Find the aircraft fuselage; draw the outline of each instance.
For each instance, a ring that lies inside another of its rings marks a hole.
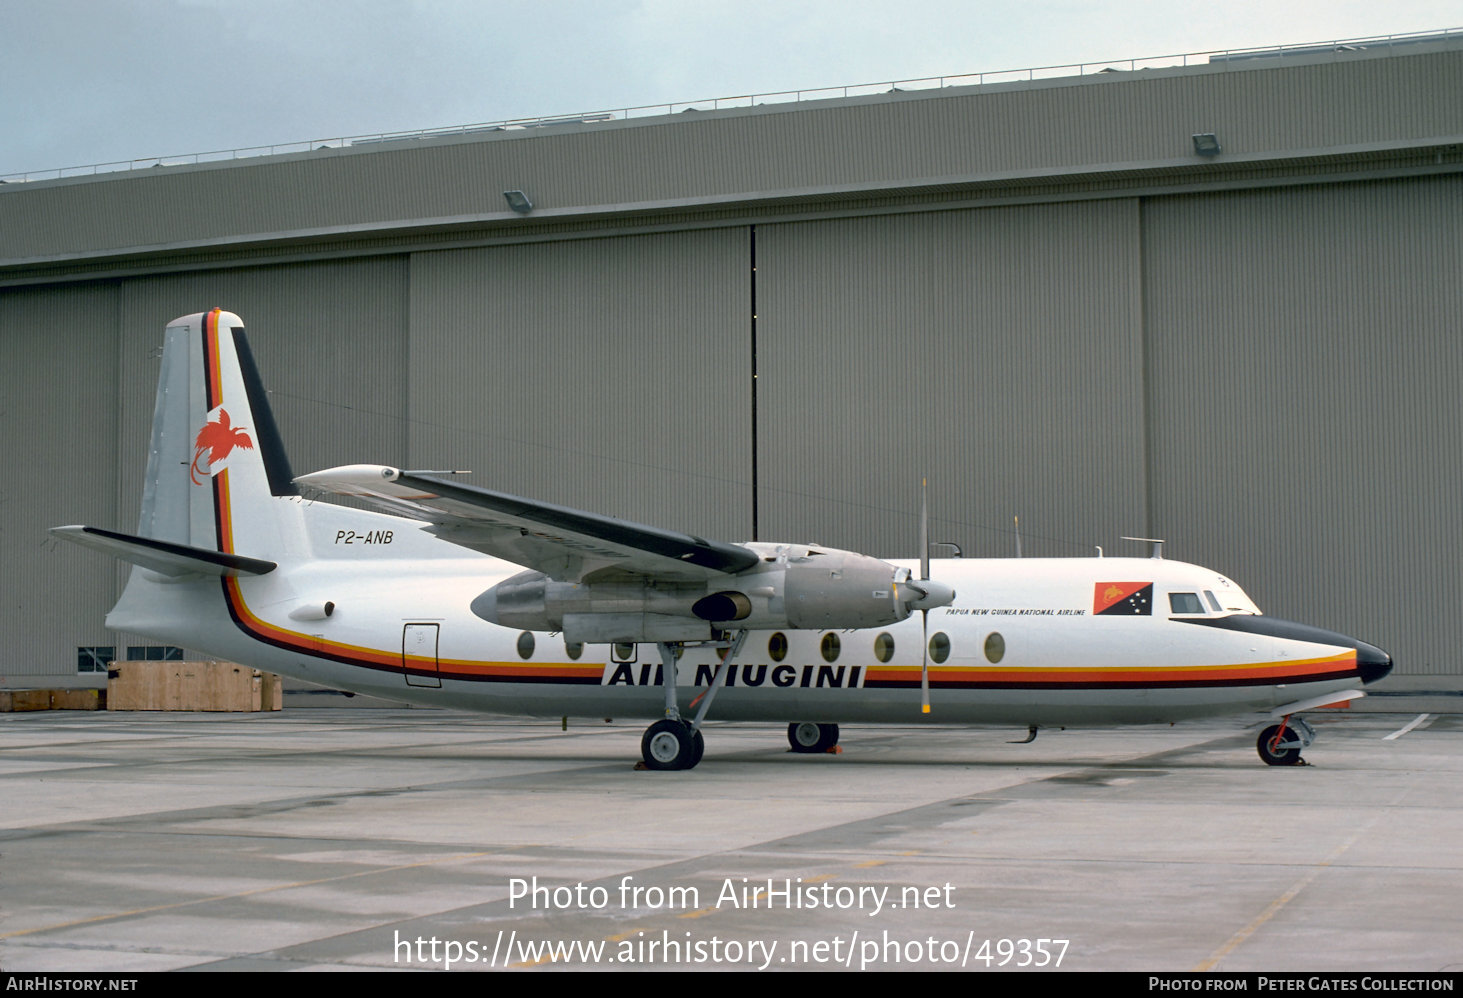
[[[936,560],[930,576],[955,588],[954,603],[929,611],[931,714],[919,713],[920,623],[917,615],[882,629],[752,631],[729,668],[713,716],[732,720],[1063,725],[1160,722],[1273,707],[1310,695],[1359,689],[1370,648],[1335,633],[1308,631],[1306,640],[1223,627],[1230,617],[1269,622],[1232,581],[1199,566],[1155,558]],[[108,624],[319,684],[409,702],[527,715],[656,718],[663,712],[662,665],[655,644],[572,644],[560,634],[511,630],[482,621],[467,609],[473,596],[521,570],[516,565],[466,553],[430,535],[415,521],[314,503],[307,531],[312,557],[262,576],[178,582],[158,578],[129,593],[109,617]],[[687,689],[708,686],[720,661],[716,647],[688,645],[678,661],[676,684]],[[1100,612],[1104,588],[1135,592]],[[332,603],[329,617],[309,611]]]

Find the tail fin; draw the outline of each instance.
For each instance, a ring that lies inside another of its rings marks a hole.
[[[201,574],[260,574],[276,567],[256,553],[286,551],[299,540],[300,518],[296,505],[276,500],[299,495],[240,318],[216,308],[172,321],[166,331],[138,532],[136,536],[86,527],[55,528],[56,536],[107,552],[165,575]]]
[[[167,326],[138,534],[146,537],[234,554],[236,542],[253,541],[251,526],[258,516],[232,516],[258,498],[299,495],[239,316],[218,309],[176,319]]]

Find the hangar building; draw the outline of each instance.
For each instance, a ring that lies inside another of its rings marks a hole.
[[[1399,681],[1424,688],[1463,686],[1460,583],[1463,395],[1463,33],[967,77],[902,88],[852,88],[353,141],[104,172],[8,178],[0,190],[0,405],[5,475],[0,487],[0,675],[72,677],[99,648],[123,657],[160,653],[101,625],[127,571],[93,552],[47,540],[46,527],[72,522],[135,530],[163,324],[216,304],[243,316],[297,474],[354,461],[473,470],[476,484],[717,538],[815,541],[885,557],[915,556],[919,477],[929,475],[934,537],[975,558],[1015,554],[1014,515],[1027,557],[1146,553],[1121,535],[1166,538],[1166,556],[1211,566],[1240,582],[1268,613],[1356,634],[1393,652]]]

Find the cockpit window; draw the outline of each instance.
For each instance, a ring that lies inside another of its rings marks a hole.
[[[1169,594],[1171,612],[1175,614],[1201,614],[1205,612],[1197,594],[1193,593],[1183,593],[1175,592]]]
[[[1205,590],[1204,595],[1212,610],[1216,612],[1222,612],[1223,608],[1212,591]]]

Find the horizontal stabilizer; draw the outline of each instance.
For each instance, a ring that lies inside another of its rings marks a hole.
[[[274,570],[278,566],[273,562],[87,526],[73,525],[51,528],[50,533],[62,539],[95,549],[170,577],[179,577],[191,574],[218,576],[247,576],[262,575]]]

